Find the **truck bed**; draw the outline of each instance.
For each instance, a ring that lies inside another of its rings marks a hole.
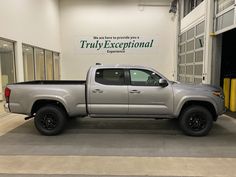
[[[34,81],[20,82],[12,84],[9,85],[81,85],[86,84],[86,81],[84,80],[36,80],[38,81]]]
[[[64,80],[52,81],[39,80],[37,81],[32,81],[9,84],[8,87],[11,91],[11,95],[9,99],[9,107],[12,112],[23,114],[31,115],[31,111],[36,101],[52,100],[56,102],[60,102],[66,109],[69,116],[74,116],[83,115],[87,114],[86,107],[86,81],[76,81],[70,80],[62,81]]]

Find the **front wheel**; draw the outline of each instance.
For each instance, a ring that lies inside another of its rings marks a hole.
[[[35,126],[40,133],[47,136],[56,135],[62,132],[64,129],[66,122],[66,113],[60,108],[56,106],[51,105],[47,105],[39,109],[36,113],[36,115],[34,119]]]
[[[181,113],[181,114],[179,118],[179,123],[181,128],[185,134],[192,136],[204,136],[208,134],[212,127],[213,123],[213,117],[211,113],[205,108],[201,106],[191,106],[187,108]]]

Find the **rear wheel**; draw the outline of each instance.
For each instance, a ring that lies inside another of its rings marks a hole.
[[[64,129],[66,122],[67,119],[65,111],[60,108],[56,106],[50,105],[40,108],[36,113],[36,115],[34,119],[35,126],[37,129],[41,134],[50,136],[52,135],[56,135],[62,132]]]
[[[179,123],[181,128],[185,134],[192,136],[204,136],[208,134],[212,127],[213,123],[213,117],[211,113],[205,107],[199,106],[191,106],[187,108],[181,113],[181,114],[179,118]]]

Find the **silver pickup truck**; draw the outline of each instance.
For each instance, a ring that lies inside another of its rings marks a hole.
[[[83,117],[87,116],[94,117],[104,117],[135,118],[139,117],[144,118],[178,118],[180,126],[185,134],[193,136],[202,136],[207,135],[212,127],[214,121],[216,121],[218,116],[224,112],[224,98],[222,89],[207,85],[198,85],[184,84],[170,81],[154,69],[140,66],[129,66],[115,65],[111,66],[95,65],[88,70],[86,81],[34,81],[11,84],[6,87],[5,92],[6,103],[4,106],[6,110],[15,113],[28,115],[27,119],[34,117],[34,122],[36,127],[41,134],[48,135],[55,135],[62,132],[69,117]]]

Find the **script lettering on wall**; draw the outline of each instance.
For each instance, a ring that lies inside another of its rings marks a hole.
[[[118,53],[122,54],[127,53],[153,53],[157,52],[157,45],[158,47],[157,41],[158,43],[157,37],[151,37],[131,36],[92,36],[88,37],[79,37],[79,39],[77,42],[77,48],[79,53],[86,54],[111,54]]]

